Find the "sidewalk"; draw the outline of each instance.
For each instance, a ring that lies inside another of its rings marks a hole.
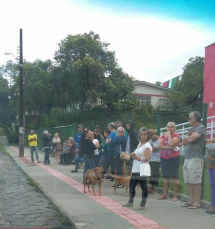
[[[131,209],[122,207],[120,206],[128,201],[128,196],[125,195],[125,188],[117,189],[117,194],[114,195],[112,185],[114,183],[109,180],[103,178],[102,187],[102,197],[98,196],[98,192],[95,197],[90,193],[83,194],[83,174],[80,169],[78,173],[71,173],[70,171],[74,169],[74,165],[65,166],[54,163],[55,159],[51,157],[51,161],[52,165],[36,164],[31,164],[29,149],[25,147],[25,158],[18,158],[18,148],[7,146],[7,150],[18,165],[26,174],[34,180],[45,194],[47,196],[55,202],[62,210],[66,212],[71,220],[75,224],[77,228],[106,229],[131,229],[135,228],[144,229],[177,229],[181,228],[188,229],[214,228],[215,222],[215,217],[208,215],[202,215],[204,209],[191,210],[186,208],[181,207],[182,201],[172,202],[171,199],[165,200],[156,200],[161,194],[150,194],[147,201],[146,208],[144,211],[135,211]],[[135,196],[134,206],[140,205],[141,197],[141,189],[137,186],[136,198]],[[43,161],[44,155],[39,153],[40,160]],[[98,190],[98,186],[94,189]]]

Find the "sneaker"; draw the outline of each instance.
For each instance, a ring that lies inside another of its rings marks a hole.
[[[38,160],[37,163],[41,163],[42,162]]]
[[[122,207],[133,207],[133,203],[128,203],[130,202],[127,203],[122,205]]]
[[[113,179],[113,176],[112,178],[109,174],[107,177],[106,175],[106,179]]]
[[[145,207],[143,206],[137,206],[139,207],[134,207],[133,210],[145,210]]]
[[[63,164],[63,162],[59,162],[58,164]]]
[[[215,216],[215,212],[213,212],[215,211],[211,212],[207,210],[204,212],[203,211],[203,215],[212,214],[214,216]]]
[[[73,170],[70,172],[78,172],[78,170]]]
[[[120,184],[118,184],[117,187],[119,188],[123,188],[124,186]]]

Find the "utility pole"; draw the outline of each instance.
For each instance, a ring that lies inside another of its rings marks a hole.
[[[20,76],[20,101],[19,118],[19,157],[24,157],[24,113],[23,115],[24,111],[23,96],[23,46],[22,33],[22,29],[20,29],[20,60],[19,64]]]

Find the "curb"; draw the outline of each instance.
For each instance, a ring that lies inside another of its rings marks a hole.
[[[178,200],[179,200],[183,202],[188,202],[190,198],[189,197],[189,196],[184,194],[178,193]],[[211,207],[211,203],[210,202],[205,200],[201,200],[200,202],[201,204],[201,208],[208,209]],[[159,187],[154,187],[155,192],[160,193],[158,194],[162,194],[164,193],[164,189]],[[168,197],[172,197],[171,198],[174,196],[174,192],[170,190],[168,190]],[[150,187],[150,185],[146,185],[148,186],[149,189]]]
[[[76,225],[73,222],[70,218],[68,212],[65,211],[60,204],[56,201],[46,192],[44,190],[36,181],[32,178],[19,166],[19,167],[23,172],[25,175],[31,179],[32,179],[36,186],[40,191],[53,205],[59,213],[67,218],[72,227],[71,229],[77,229]]]
[[[24,171],[21,166],[18,165],[14,159],[10,154],[9,152],[9,157],[14,161],[21,170],[28,178],[32,179],[36,186],[45,197],[47,198],[60,214],[66,217],[71,225],[72,228],[69,229],[77,229],[76,225],[74,223],[70,218],[68,212],[65,211],[60,204],[56,201],[46,192],[44,190],[39,184]],[[3,144],[3,145],[7,147],[7,146]],[[66,226],[65,227],[66,229]]]

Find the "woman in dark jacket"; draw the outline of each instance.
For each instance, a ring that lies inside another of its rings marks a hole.
[[[131,120],[129,121],[128,121],[126,125],[128,134],[127,143],[127,153],[129,153],[129,154],[135,151],[139,143],[138,137],[138,133],[137,132],[134,128],[134,124],[135,125],[133,121]],[[131,174],[132,164],[133,166],[133,159],[130,159],[132,160],[126,162],[126,165],[127,175]]]
[[[82,133],[81,144],[83,152],[83,156],[85,160],[84,173],[89,169],[91,169],[95,168],[94,157],[94,150],[96,150],[96,146],[95,145],[91,139],[91,137],[93,133],[89,130],[84,130],[83,135]]]
[[[45,151],[44,164],[50,165],[49,155],[52,142],[52,137],[46,129],[43,133],[42,137],[43,149]]]
[[[123,162],[120,158],[120,156],[121,152],[125,152],[126,144],[127,140],[125,136],[125,131],[123,127],[119,127],[117,130],[117,136],[114,138],[113,143],[114,161],[115,167],[117,174],[118,175],[122,175],[122,172]],[[121,187],[121,184],[118,184],[118,187]]]

